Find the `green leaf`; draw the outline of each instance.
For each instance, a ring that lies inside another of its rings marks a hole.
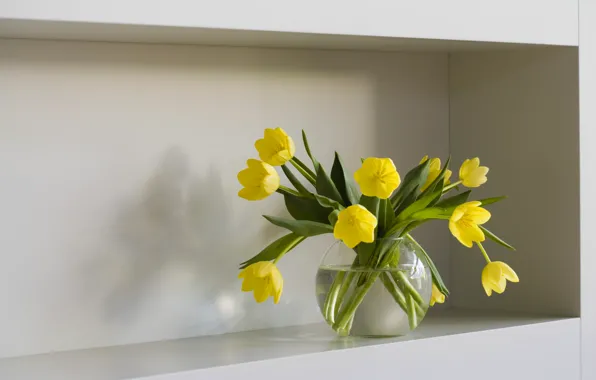
[[[427,206],[432,205],[433,201],[436,201],[438,196],[439,198],[442,193],[442,186],[437,186],[434,192],[430,193],[419,199],[415,201],[408,206],[401,212],[397,216],[397,221],[403,221],[409,218],[413,214],[426,208]]]
[[[360,265],[367,265],[371,259],[376,247],[376,243],[375,242],[371,243],[366,243],[362,242],[356,247],[356,251],[358,255],[358,261]]]
[[[407,237],[415,246],[419,248],[420,253],[419,258],[425,265],[429,267],[432,275],[433,282],[442,293],[449,296],[449,291],[443,281],[437,268],[432,260],[424,249],[412,236],[408,234]]]
[[[402,233],[402,235],[404,235],[408,234],[416,228],[422,224],[430,220],[430,219],[426,218],[428,219],[418,220],[414,221],[408,224],[404,229]],[[427,210],[423,210],[423,212],[425,211]]]
[[[330,223],[330,225],[334,227],[338,219],[339,212],[338,210],[334,210],[328,215],[328,219]]]
[[[311,152],[311,151],[306,134],[304,130],[302,130],[302,137],[305,149],[313,164],[316,173],[318,173],[319,168],[320,164]]]
[[[341,158],[337,152],[335,152],[335,157],[331,172],[331,178],[340,194],[343,200],[345,205],[349,205],[358,204],[360,197],[360,192],[355,182],[350,174],[346,170]]]
[[[424,163],[420,164],[414,168],[409,171],[404,178],[403,182],[397,190],[391,197],[391,202],[395,210],[403,200],[403,199],[411,194],[415,188],[421,188],[426,181],[428,175],[430,160],[426,160]]]
[[[285,228],[293,232],[298,235],[307,237],[319,235],[333,232],[333,228],[329,224],[325,224],[307,220],[295,220],[264,215],[263,217],[273,224],[280,227]]]
[[[401,236],[403,231],[408,225],[408,224],[412,222],[409,220],[405,220],[407,221],[397,222],[397,220],[385,234],[382,238],[387,239]]]
[[[422,221],[430,219],[449,219],[450,215],[446,209],[438,207],[429,207],[422,210],[416,212],[411,215],[409,219],[417,221]]]
[[[466,203],[472,190],[468,190],[464,192],[444,199],[438,202],[435,206],[445,208],[456,207],[464,203]]]
[[[243,269],[254,263],[262,261],[270,261],[275,259],[281,255],[285,254],[291,250],[301,242],[306,239],[306,237],[297,235],[293,232],[278,239],[269,245],[265,248],[259,253],[250,259],[240,264],[240,269]]]
[[[296,189],[299,192],[307,196],[312,196],[311,192],[303,185],[285,164],[281,166],[282,170],[288,179]]]
[[[338,190],[333,182],[329,176],[325,171],[322,165],[318,165],[316,184],[316,189],[319,194],[332,199],[342,204],[343,200]]]
[[[380,237],[383,233],[393,225],[395,218],[395,216],[391,202],[389,199],[383,199],[379,201],[378,222],[378,227]]]
[[[371,197],[363,195],[362,195],[359,200],[359,204],[366,208],[369,211],[378,218],[379,207],[379,203],[380,199],[376,197]]]
[[[416,201],[418,189],[418,186],[414,186],[416,187],[412,188],[410,193],[406,195],[403,199],[396,204],[392,204],[394,205],[395,215],[399,215],[403,210],[411,204]]]
[[[507,243],[503,240],[495,235],[490,231],[481,225],[478,225],[488,238],[508,249],[513,251],[517,250],[514,247]]]
[[[344,208],[340,203],[334,200],[324,196],[318,194],[314,194],[314,196],[319,205],[326,208],[332,208],[336,210],[343,210]]]
[[[480,201],[482,206],[490,205],[491,204],[496,203],[507,198],[507,196],[501,196],[497,197],[487,198],[479,200]]]
[[[291,216],[297,220],[309,220],[322,223],[326,223],[329,212],[326,208],[322,207],[316,199],[303,197],[290,194],[284,194],[284,198],[286,207]]]

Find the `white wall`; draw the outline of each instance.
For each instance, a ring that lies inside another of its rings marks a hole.
[[[9,32],[21,35],[33,32],[42,38],[46,37],[43,32],[62,22],[75,23],[75,34],[80,38],[81,34],[96,34],[115,37],[109,30],[120,25],[150,25],[178,28],[202,28],[271,31],[361,36],[381,36],[407,38],[507,42],[564,45],[577,45],[578,1],[558,0],[501,0],[497,2],[480,2],[473,0],[427,0],[421,1],[399,0],[325,0],[278,1],[274,0],[220,0],[216,1],[196,0],[51,0],[0,1],[0,34],[7,32],[3,19],[7,19]],[[20,27],[29,30],[22,32],[10,26],[10,19],[28,20],[32,23],[22,23]],[[146,29],[142,33],[156,34]],[[109,24],[107,29],[101,24]]]
[[[596,289],[596,278],[593,271],[596,266],[596,235],[595,231],[596,215],[596,185],[594,165],[596,161],[596,151],[594,147],[596,139],[596,26],[596,3],[589,0],[580,0],[581,11],[579,19],[580,25],[579,29],[581,44],[579,51],[580,105],[580,162],[581,184],[581,295],[581,333],[582,373],[583,379],[587,380],[596,378],[596,363],[594,359],[596,355],[596,302],[594,296]]]
[[[266,127],[282,126],[297,139],[301,128],[308,130],[315,151],[328,166],[336,148],[354,170],[365,155],[391,155],[402,172],[425,154],[446,156],[448,149],[447,55],[283,50],[0,40],[0,301],[0,357],[146,341],[319,321],[314,294],[314,273],[330,238],[318,238],[307,242],[280,263],[287,283],[281,305],[256,305],[250,295],[240,293],[236,267],[283,231],[266,224],[259,215],[284,212],[280,198],[250,204],[238,198],[236,175],[247,158],[255,156],[253,143]],[[448,268],[447,229],[443,224],[422,237],[442,268]]]
[[[576,48],[536,48],[522,51],[473,53],[458,53],[450,55],[450,108],[451,150],[456,163],[468,157],[480,156],[482,164],[489,166],[488,182],[474,193],[474,199],[507,194],[509,199],[490,207],[494,217],[486,227],[515,246],[518,252],[511,252],[491,242],[485,244],[493,260],[506,261],[515,269],[521,279],[519,284],[511,284],[503,295],[485,296],[480,278],[484,260],[478,249],[467,249],[452,239],[451,275],[454,305],[460,307],[526,311],[572,316],[578,316],[580,307],[579,182],[578,57]]]

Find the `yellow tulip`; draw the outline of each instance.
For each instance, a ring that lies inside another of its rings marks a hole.
[[[430,302],[430,306],[434,306],[435,303],[441,303],[441,304],[445,302],[445,295],[442,293],[440,291],[433,282],[432,287],[432,292]]]
[[[295,153],[295,146],[293,140],[283,129],[278,127],[274,129],[265,129],[264,134],[264,138],[256,141],[255,146],[260,156],[261,160],[273,166],[279,166],[285,164],[288,160],[292,159]]]
[[[472,201],[463,204],[455,208],[449,220],[449,228],[454,237],[455,237],[466,247],[471,248],[474,242],[481,242],[485,240],[485,235],[478,225],[484,224],[490,219],[491,215],[489,211],[481,207],[480,208],[481,202],[476,201]]]
[[[377,225],[377,220],[375,216],[363,206],[359,205],[352,205],[340,212],[334,228],[334,238],[343,240],[344,244],[350,248],[353,248],[361,242],[370,243],[374,241],[374,230]]]
[[[500,294],[505,291],[507,279],[508,281],[518,283],[519,279],[517,275],[510,266],[503,262],[497,261],[489,262],[485,267],[482,272],[481,278],[482,284],[487,296],[491,296],[493,290],[494,291]]]
[[[244,188],[240,190],[238,194],[240,197],[250,201],[260,200],[266,198],[277,190],[280,185],[280,178],[275,169],[271,165],[255,159],[249,159],[247,162],[247,168],[239,172],[237,177],[239,181]]]
[[[261,303],[268,299],[270,296],[274,296],[274,302],[276,305],[279,301],[283,290],[283,277],[275,264],[267,261],[262,261],[250,265],[239,273],[238,278],[243,278],[242,291],[247,292],[253,291],[254,297],[257,303]]]
[[[441,171],[441,160],[438,158],[431,158],[429,166],[429,170],[426,182],[424,184],[420,190],[422,191],[426,190],[431,183],[438,177]],[[447,169],[445,172],[444,181],[444,185],[448,185],[450,182],[450,178],[452,174],[451,170]],[[421,164],[428,160],[428,156],[424,156],[420,163]]]
[[[380,158],[370,157],[365,159],[360,169],[355,172],[354,177],[364,195],[372,197],[375,196],[381,199],[387,199],[391,194],[399,185],[401,181],[400,177],[392,160],[388,158]]]
[[[480,161],[478,157],[471,159],[466,159],[463,163],[460,168],[459,175],[461,181],[463,185],[469,188],[474,188],[478,187],[487,182],[486,174],[489,172],[489,168],[484,166],[480,166]]]

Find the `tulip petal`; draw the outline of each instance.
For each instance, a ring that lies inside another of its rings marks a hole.
[[[276,266],[272,263],[268,261],[261,261],[254,264],[254,276],[260,278],[264,278],[269,276],[271,272],[275,267]]]
[[[274,291],[278,291],[282,286],[283,288],[283,278],[279,270],[274,264],[271,270],[269,275],[271,280],[272,286]]]
[[[486,279],[489,283],[494,284],[498,284],[502,279],[502,270],[501,266],[500,266],[494,262],[490,262],[485,266],[484,271],[486,271]]]
[[[483,287],[485,291],[486,295],[490,297],[492,294],[492,290],[489,286],[488,288],[483,282]]]
[[[272,285],[274,298],[274,302],[276,305],[279,301],[283,291],[283,278],[278,270],[275,270],[272,274],[271,281],[272,279]]]
[[[238,193],[238,196],[244,199],[251,201],[261,200],[265,198],[269,195],[261,189],[259,188],[254,188],[250,187],[252,188],[245,188],[241,189]]]
[[[261,282],[254,290],[253,294],[254,298],[257,303],[261,303],[267,300],[267,299],[270,295],[270,285],[265,283],[266,282]]]
[[[449,185],[451,183],[450,179],[452,175],[452,171],[446,168],[443,182],[444,186]]]
[[[244,169],[238,173],[237,178],[241,185],[245,187],[258,187],[260,184],[262,176],[250,168],[246,168],[248,169]]]
[[[515,271],[508,265],[506,263],[502,262],[495,262],[500,264],[502,270],[502,274],[505,279],[515,283],[519,282],[519,278]]]
[[[259,153],[259,157],[265,162],[271,165],[276,166],[282,165],[292,158],[295,152],[295,146],[292,138],[280,127],[273,129],[265,129],[264,134],[264,138],[260,139],[255,142],[255,147]]]
[[[257,280],[253,277],[246,277],[243,281],[242,283],[241,290],[245,292],[252,291],[254,290],[257,284]]]
[[[461,207],[457,207],[453,212],[450,218],[450,221],[454,223],[458,222],[463,216],[465,212],[464,213],[465,208]]]
[[[444,303],[445,299],[445,295],[442,293],[440,291],[433,282],[432,289],[432,290],[430,302],[430,306],[434,306],[435,303]]]
[[[245,278],[253,274],[254,269],[251,264],[249,266],[240,271],[239,275],[238,273],[238,278]]]
[[[483,224],[489,221],[491,217],[491,213],[487,210],[483,208],[479,207],[471,207],[473,208],[469,208],[465,215],[470,218],[475,224]]]
[[[367,196],[375,196],[386,200],[399,185],[401,180],[392,160],[388,158],[382,158],[370,157],[365,159],[361,167],[354,174],[354,180],[358,183],[363,194]]]
[[[476,158],[472,159],[466,159],[462,164],[460,168],[459,175],[461,181],[462,179],[462,181],[468,176],[470,172],[479,166],[479,158]]]
[[[358,239],[362,242],[368,243],[372,243],[374,240],[374,231],[375,227],[371,224],[370,223],[360,222],[360,225],[357,231],[358,235]]]
[[[334,238],[343,240],[344,244],[350,248],[354,247],[363,241],[368,242],[374,241],[374,230],[377,225],[377,219],[373,214],[361,205],[353,205],[339,212],[338,219],[334,227]]]
[[[457,224],[457,223],[449,221],[449,228],[453,236],[463,245],[469,248],[473,247],[473,242],[467,238],[467,236],[462,235],[462,231]]]
[[[482,285],[487,295],[491,297],[493,289],[495,289],[495,284],[500,280],[501,276],[501,271],[500,267],[493,265],[493,263],[488,263],[484,268],[481,275],[481,279]]]
[[[485,236],[483,231],[482,231],[478,225],[473,224],[464,229],[461,229],[461,235],[463,239],[468,240],[474,242],[481,242],[485,240]]]

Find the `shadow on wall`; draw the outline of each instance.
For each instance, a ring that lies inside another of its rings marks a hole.
[[[160,312],[167,317],[163,323],[172,323],[180,336],[224,333],[236,329],[243,324],[251,325],[251,321],[243,321],[244,317],[257,317],[266,324],[268,313],[247,313],[245,309],[254,305],[254,301],[240,292],[237,277],[237,265],[245,250],[235,238],[232,214],[225,200],[220,175],[214,166],[202,177],[193,174],[186,154],[180,148],[174,147],[166,151],[153,174],[145,184],[140,199],[130,200],[121,205],[111,229],[110,234],[120,256],[117,280],[105,300],[105,313],[109,321],[127,324],[157,317],[144,314],[153,307],[171,304],[172,310]],[[271,231],[263,231],[265,236],[271,236]],[[114,270],[112,264],[103,269]],[[175,293],[185,293],[185,297]],[[157,303],[154,298],[162,298]],[[181,318],[172,320],[177,315]]]

